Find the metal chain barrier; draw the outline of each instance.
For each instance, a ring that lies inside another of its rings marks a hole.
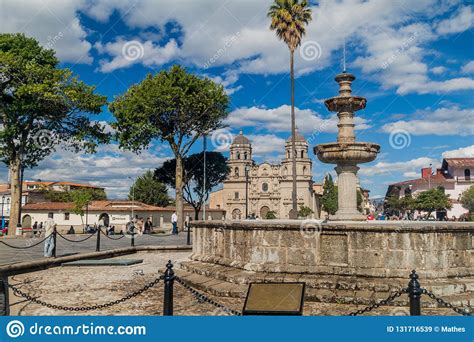
[[[60,233],[58,231],[56,234],[58,235],[65,240],[69,242],[78,243],[83,242],[89,239],[97,233],[93,233],[86,237],[86,238],[79,240],[74,240],[67,238]]]
[[[50,236],[46,237],[38,242],[32,245],[28,246],[17,246],[11,245],[3,241],[0,241],[0,243],[8,247],[16,249],[28,249],[36,246],[42,243],[50,237],[52,235],[48,235]]]
[[[432,299],[436,301],[440,305],[450,309],[459,314],[465,316],[471,316],[472,314],[472,309],[470,308],[464,309],[453,306],[451,303],[447,302],[441,298],[437,296],[432,292],[425,289],[422,289],[422,294],[425,294]]]
[[[191,292],[192,295],[201,303],[206,302],[232,315],[240,316],[242,314],[241,313],[232,309],[228,308],[222,304],[216,302],[205,295],[199,292],[188,285],[182,280],[177,276],[173,279],[186,289]]]
[[[102,231],[100,231],[102,235],[103,235],[109,239],[114,240],[119,240],[125,237],[125,234],[120,234],[122,235],[118,238],[113,238],[108,235],[101,230]]]
[[[138,296],[150,288],[158,284],[162,278],[160,276],[140,289],[129,294],[117,300],[101,304],[88,306],[78,307],[71,307],[59,305],[51,304],[35,298],[12,285],[9,284],[8,287],[17,295],[26,299],[26,300],[45,307],[57,310],[68,311],[88,311],[106,308],[119,304],[137,296]]]
[[[396,292],[395,292],[385,299],[366,307],[362,309],[357,310],[348,314],[349,316],[353,316],[360,315],[373,310],[380,307],[381,306],[387,305],[397,298],[406,293],[407,293],[407,288],[403,288]]]

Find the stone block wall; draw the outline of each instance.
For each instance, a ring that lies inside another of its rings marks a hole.
[[[251,271],[339,275],[344,276],[359,276],[404,278],[414,268],[424,278],[436,279],[441,278],[474,276],[474,223],[430,222],[336,222],[324,223],[320,221],[301,221],[279,220],[263,220],[261,221],[197,221],[192,223],[194,238],[192,260],[213,263]]]

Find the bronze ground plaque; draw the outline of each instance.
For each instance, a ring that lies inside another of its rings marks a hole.
[[[243,315],[302,315],[304,299],[305,283],[291,282],[281,282],[277,283],[250,283],[243,310]]]

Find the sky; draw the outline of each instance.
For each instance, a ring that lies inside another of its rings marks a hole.
[[[313,146],[337,140],[337,117],[326,109],[323,101],[337,94],[338,86],[333,77],[343,70],[343,45],[347,71],[354,74],[353,94],[367,98],[367,107],[355,114],[356,140],[379,143],[382,149],[374,162],[360,165],[359,175],[361,186],[370,190],[373,198],[385,195],[388,184],[419,177],[421,167],[439,167],[445,157],[474,157],[474,5],[472,1],[436,0],[353,0],[335,1],[324,0],[311,3],[313,17],[295,57],[295,93],[296,119],[299,132],[309,141],[315,182],[321,182],[327,172],[335,173],[332,165],[320,163],[312,152]],[[0,5],[0,32],[22,32],[37,39],[43,46],[54,49],[62,67],[70,68],[81,80],[97,87],[96,92],[107,96],[110,101],[149,74],[154,74],[175,64],[182,64],[188,71],[222,84],[231,98],[227,127],[212,134],[208,148],[228,154],[229,142],[242,130],[253,142],[254,161],[278,163],[284,152],[284,144],[290,133],[290,101],[289,50],[269,28],[270,22],[266,15],[271,1],[261,0],[141,0],[1,0]],[[101,146],[95,155],[75,154],[59,149],[33,169],[25,171],[25,179],[86,182],[105,187],[110,198],[125,198],[133,179],[149,169],[153,169],[172,156],[170,147],[155,140],[149,149],[139,154],[120,150],[116,144]],[[105,106],[102,113],[92,120],[114,122],[111,114]],[[7,169],[0,165],[0,181],[7,181]],[[200,140],[190,153],[202,151]]]

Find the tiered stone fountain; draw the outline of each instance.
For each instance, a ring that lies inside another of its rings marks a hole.
[[[335,169],[337,173],[338,177],[337,183],[338,187],[338,210],[335,215],[330,216],[330,220],[345,221],[361,221],[367,219],[357,209],[357,172],[359,168],[357,164],[369,162],[373,161],[380,149],[379,145],[372,143],[355,141],[354,124],[354,112],[366,107],[366,98],[351,95],[351,83],[356,77],[349,73],[344,72],[337,75],[335,79],[340,85],[339,95],[326,100],[325,104],[329,111],[337,112],[339,120],[338,125],[338,133],[337,142],[322,144],[315,146],[314,151],[320,161],[337,165]]]

